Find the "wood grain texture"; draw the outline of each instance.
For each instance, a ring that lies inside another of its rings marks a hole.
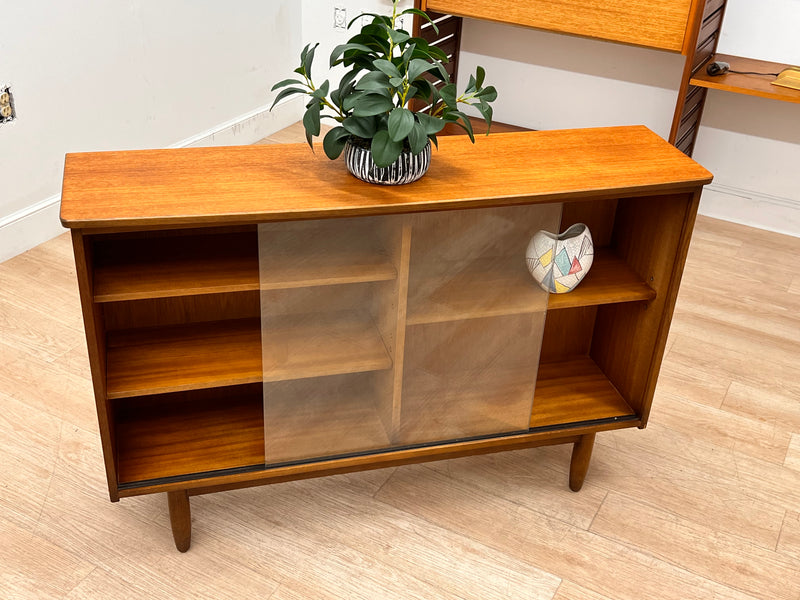
[[[707,75],[705,65],[694,74],[690,81],[691,85],[764,98],[794,103],[800,103],[800,91],[771,84],[775,79],[774,75],[762,75],[740,74],[731,72],[716,76]],[[705,64],[716,61],[729,62],[731,71],[736,71],[777,74],[791,65],[723,54],[714,54]]]
[[[250,233],[181,235],[170,237],[145,237],[137,239],[101,240],[94,243],[95,264],[94,271],[94,302],[102,302],[254,290],[259,289],[257,243],[255,232]]]
[[[120,432],[118,455],[119,480],[122,484],[164,477],[175,476],[222,469],[250,466],[264,463],[264,415],[260,385],[250,385],[120,400],[116,403],[116,425]]]
[[[240,224],[278,220],[435,210],[573,199],[690,189],[711,181],[711,174],[642,126],[574,130],[510,133],[477,138],[475,146],[462,136],[443,137],[428,174],[416,183],[396,188],[365,184],[350,176],[341,165],[300,145],[215,148],[74,154],[67,155],[61,208],[62,222],[69,227],[115,227],[121,229],[155,225]],[[580,160],[564,162],[563,152],[574,153]],[[454,195],[453,182],[460,182]]]
[[[548,298],[548,310],[641,301],[649,301],[655,299],[657,293],[644,282],[627,264],[624,260],[598,248],[591,269],[575,290],[569,293],[561,294],[550,294]]]
[[[630,417],[636,414],[593,361],[588,358],[576,358],[576,359],[554,363],[545,363],[540,365],[530,425],[534,428],[567,423],[577,423],[599,419],[613,419],[621,417]]]
[[[682,52],[692,0],[620,0],[612,4],[596,0],[562,0],[554,1],[536,0],[522,3],[509,0],[427,0],[426,4],[428,8],[435,11],[467,17],[513,24],[540,29],[678,52]]]
[[[188,551],[191,543],[191,514],[188,494],[184,491],[178,491],[167,493],[168,506],[173,537],[177,549],[182,553]]]
[[[242,319],[234,321],[211,322],[111,332],[108,342],[108,398],[118,398],[258,382],[262,381],[260,322],[252,319]]]
[[[580,491],[583,486],[586,475],[589,468],[592,452],[596,435],[593,433],[580,436],[580,439],[574,443],[570,464],[569,481],[569,487],[574,492]]]

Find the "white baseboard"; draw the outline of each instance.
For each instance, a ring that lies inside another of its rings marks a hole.
[[[699,208],[700,214],[724,220],[793,236],[800,237],[800,200],[771,195],[714,182],[704,189]]]
[[[0,219],[0,263],[55,237],[66,231],[59,222],[60,194],[45,199],[31,206]]]
[[[173,144],[169,148],[245,145],[254,143],[301,120],[303,113],[303,107],[302,98],[298,96],[286,100],[278,104],[272,112],[267,104],[196,135]]]
[[[278,105],[270,112],[268,104],[196,135],[173,144],[169,148],[234,145],[245,145],[253,143],[278,131],[302,119],[303,106],[300,98],[292,98]],[[60,195],[55,195],[0,219],[0,263],[59,235],[65,231],[59,222]]]

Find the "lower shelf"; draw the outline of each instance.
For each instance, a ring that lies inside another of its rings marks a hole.
[[[324,461],[329,457],[405,452],[415,446],[448,444],[470,432],[470,436],[496,440],[501,446],[504,435],[525,433],[510,426],[506,414],[511,406],[530,405],[531,383],[509,381],[503,389],[452,390],[443,406],[453,411],[460,401],[469,408],[459,413],[440,412],[421,420],[406,412],[400,428],[393,437],[387,424],[386,409],[372,393],[371,374],[325,377],[326,390],[321,404],[308,403],[308,387],[322,380],[300,380],[268,384],[267,394],[284,394],[279,404],[268,405],[265,437],[264,385],[255,384],[115,400],[118,477],[121,490],[170,481],[202,479],[222,470],[227,477],[237,470],[260,472],[269,468],[267,463]],[[556,432],[582,427],[615,428],[615,423],[639,419],[592,359],[585,357],[541,365],[533,401],[529,433]],[[406,408],[411,408],[427,397],[424,388],[407,391]],[[483,411],[475,409],[472,400],[478,397],[485,404]],[[484,432],[475,429],[477,423],[487,425]]]
[[[533,409],[530,424],[531,430],[565,427],[579,423],[615,420],[631,420],[639,418],[598,366],[588,356],[569,360],[540,364],[533,404]]]
[[[256,384],[222,389],[203,390],[120,400],[116,402],[116,425],[118,480],[121,485],[162,478],[264,464],[264,435],[262,385]]]

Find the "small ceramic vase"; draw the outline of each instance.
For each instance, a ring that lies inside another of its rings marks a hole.
[[[526,250],[526,257],[528,269],[541,288],[552,293],[565,293],[574,289],[587,274],[593,262],[594,248],[590,231],[585,224],[580,223],[571,226],[560,235],[541,230],[533,236]]]

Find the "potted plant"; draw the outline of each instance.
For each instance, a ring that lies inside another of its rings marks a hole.
[[[333,91],[328,80],[318,86],[312,81],[311,70],[317,45],[307,45],[300,54],[300,66],[293,71],[300,76],[277,82],[271,90],[283,88],[277,95],[272,106],[282,99],[295,94],[306,94],[309,98],[303,120],[307,141],[313,150],[313,138],[320,134],[322,118],[330,118],[338,124],[323,137],[323,148],[329,159],[337,159],[344,150],[347,167],[353,175],[368,182],[387,184],[411,183],[423,175],[430,164],[431,142],[438,146],[436,135],[449,123],[456,123],[464,129],[474,143],[473,129],[468,116],[459,109],[463,104],[477,108],[490,128],[492,119],[491,103],[497,98],[496,88],[484,85],[485,69],[477,67],[476,74],[470,77],[466,90],[459,95],[444,66],[448,59],[442,50],[399,28],[399,16],[412,14],[428,20],[438,34],[438,29],[425,12],[412,7],[398,13],[398,0],[393,0],[392,16],[367,13],[373,19],[346,43],[334,47],[330,57],[330,67],[341,64],[349,69]],[[349,23],[348,28],[357,20],[366,15],[361,15]]]

